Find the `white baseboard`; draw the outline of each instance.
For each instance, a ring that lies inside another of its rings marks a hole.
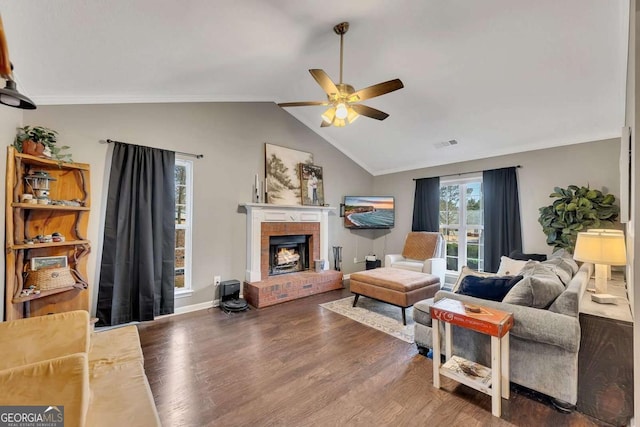
[[[181,314],[192,312],[209,308],[219,306],[219,300],[214,300],[213,303],[209,301],[202,303],[194,304],[180,307],[176,308],[172,315],[176,315]]]

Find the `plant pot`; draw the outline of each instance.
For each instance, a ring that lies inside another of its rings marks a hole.
[[[30,140],[25,140],[22,144],[22,153],[38,157],[45,157],[43,153],[45,148],[44,144]]]

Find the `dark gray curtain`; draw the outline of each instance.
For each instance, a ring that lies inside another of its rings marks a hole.
[[[431,178],[427,178],[417,179],[415,188],[414,205],[412,231],[420,231],[437,232],[439,229],[439,214],[440,192],[440,180],[438,176]]]
[[[496,272],[499,267],[501,256],[506,256],[515,250],[522,251],[522,239],[516,167],[505,168],[485,171],[483,173],[484,221],[484,270],[490,272]]]
[[[155,316],[174,312],[174,275],[175,225],[174,221],[175,199],[175,152],[114,142],[106,211],[104,239],[98,295],[97,314],[100,325],[113,325],[135,321],[153,320]]]

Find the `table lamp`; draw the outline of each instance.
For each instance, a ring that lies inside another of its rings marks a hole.
[[[578,233],[577,239],[574,251],[574,259],[578,261],[589,262],[595,264],[595,292],[592,296],[592,300],[599,303],[605,303],[616,304],[617,297],[607,293],[608,266],[612,265],[617,266],[626,265],[626,250],[624,233],[618,230],[591,229],[585,232]]]

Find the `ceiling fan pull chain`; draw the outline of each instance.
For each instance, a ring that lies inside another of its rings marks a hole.
[[[339,75],[340,80],[339,83],[342,84],[343,82],[343,41],[344,33],[341,33],[340,36],[340,77]]]

